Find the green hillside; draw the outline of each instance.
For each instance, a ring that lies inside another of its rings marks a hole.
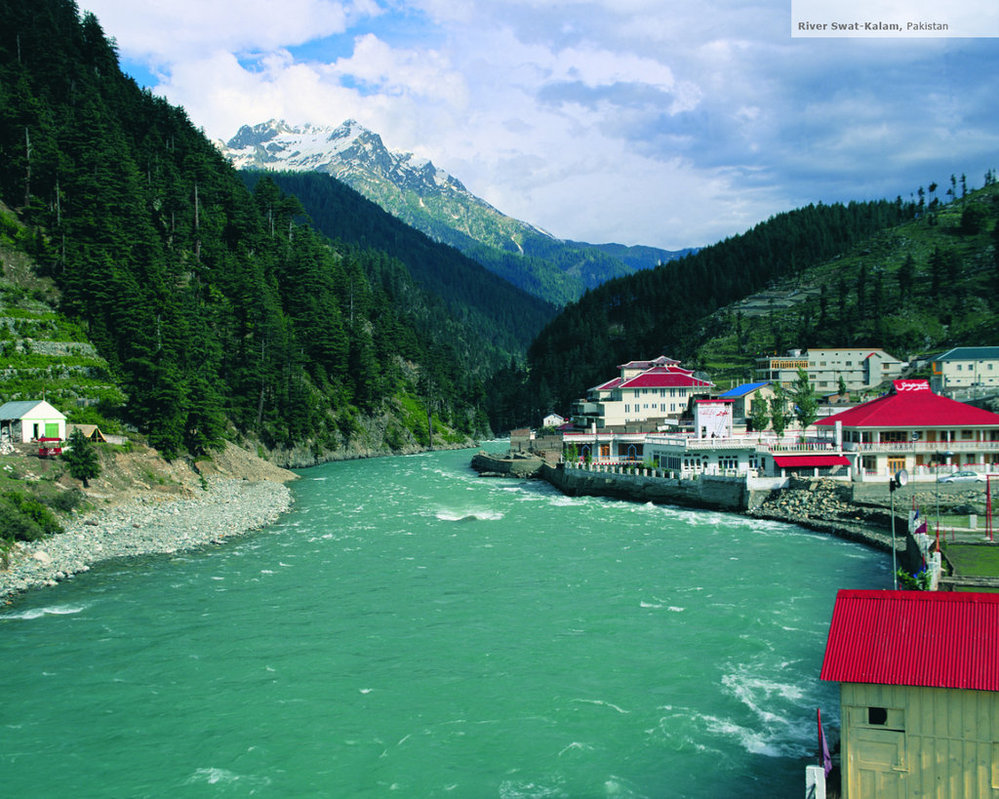
[[[722,387],[750,377],[755,356],[768,352],[782,352],[789,348],[860,346],[882,347],[905,361],[956,346],[992,345],[999,341],[999,227],[999,188],[989,174],[985,186],[945,205],[939,204],[910,222],[882,231],[845,252],[803,270],[799,275],[774,283],[768,290],[726,306],[706,319],[696,341],[696,359]]]
[[[699,348],[708,335],[714,312],[765,288],[796,279],[809,267],[841,255],[879,232],[913,218],[920,212],[917,204],[894,201],[809,206],[775,216],[746,232],[662,266],[603,284],[570,305],[544,329],[529,349],[527,371],[509,370],[496,376],[490,387],[490,417],[498,430],[522,424],[553,408],[567,410],[571,401],[615,372],[616,365],[635,358],[650,358],[663,353],[696,365]]]
[[[403,265],[424,294],[418,304],[433,310],[427,316],[429,322],[447,317],[454,329],[455,319],[462,319],[465,330],[435,330],[438,334],[464,341],[470,367],[481,373],[483,366],[505,364],[513,354],[520,360],[535,336],[557,311],[553,306],[504,280],[452,247],[434,241],[385,211],[348,186],[325,174],[313,172],[267,172],[243,171],[241,175],[251,190],[264,175],[284,191],[300,201],[312,225],[330,239],[354,247],[376,248]],[[484,342],[490,346],[489,351],[472,354],[468,347],[481,348]]]
[[[530,349],[527,370],[510,369],[497,376],[490,389],[492,423],[501,429],[531,421],[550,408],[568,410],[568,404],[628,360],[666,354],[707,372],[720,389],[750,379],[756,356],[790,348],[863,346],[882,347],[904,360],[958,345],[994,344],[999,338],[999,231],[999,187],[991,170],[980,190],[958,190],[955,178],[946,203],[935,197],[928,202],[921,188],[919,200],[810,206],[773,217],[748,231],[664,266],[604,284],[571,305],[545,328]]]

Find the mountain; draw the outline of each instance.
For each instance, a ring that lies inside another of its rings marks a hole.
[[[252,126],[243,126],[231,140],[217,145],[238,169],[319,172],[335,177],[408,224],[436,240],[451,245],[510,282],[554,304],[563,305],[609,279],[654,266],[686,254],[649,247],[627,247],[613,244],[599,245],[561,240],[537,227],[505,215],[467,190],[459,180],[426,159],[407,153],[394,152],[385,147],[380,137],[351,119],[336,127],[304,125],[296,128],[279,119]]]

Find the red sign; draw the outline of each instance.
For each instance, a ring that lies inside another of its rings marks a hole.
[[[896,393],[904,392],[923,391],[930,391],[930,386],[928,380],[894,380],[893,385]]]

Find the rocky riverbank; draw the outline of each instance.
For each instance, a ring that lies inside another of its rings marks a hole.
[[[41,541],[17,544],[11,552],[9,568],[0,569],[0,601],[31,588],[51,585],[74,574],[87,571],[96,562],[123,557],[159,553],[169,553],[214,543],[272,523],[291,506],[291,492],[283,483],[264,480],[255,482],[229,478],[213,478],[206,481],[206,487],[188,498],[178,499],[142,494],[83,516],[62,533]]]

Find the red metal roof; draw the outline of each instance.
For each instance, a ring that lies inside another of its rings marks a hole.
[[[644,388],[677,387],[708,387],[714,384],[694,377],[690,371],[673,367],[654,367],[620,384],[621,389]]]
[[[892,393],[818,421],[815,426],[831,426],[840,421],[844,428],[939,427],[971,426],[980,427],[986,426],[999,427],[999,415],[932,393],[926,381],[901,380],[895,381]]]
[[[846,456],[838,455],[774,455],[774,461],[778,468],[813,467],[825,467],[837,465],[850,465],[850,461]]]
[[[832,681],[999,691],[999,594],[947,592],[840,590],[836,598],[820,679]]]

